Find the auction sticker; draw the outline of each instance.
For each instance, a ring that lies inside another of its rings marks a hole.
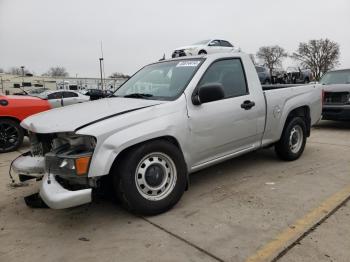
[[[182,61],[177,64],[176,67],[194,67],[198,66],[201,61],[195,60],[191,60],[193,61]]]

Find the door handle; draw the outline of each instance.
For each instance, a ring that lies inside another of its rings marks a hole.
[[[244,101],[241,105],[241,108],[246,109],[244,110],[249,110],[253,107],[255,106],[255,102],[248,100]]]

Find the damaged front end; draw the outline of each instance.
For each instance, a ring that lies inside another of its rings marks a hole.
[[[42,179],[42,182],[39,194],[43,201],[50,207],[56,209],[66,208],[81,205],[91,202],[92,198],[92,188],[97,187],[97,179],[88,177],[89,168],[94,149],[96,145],[96,141],[95,137],[84,135],[78,135],[74,133],[66,133],[44,134],[29,133],[31,145],[31,149],[30,153],[21,156],[14,161],[12,165],[13,170],[18,174],[21,181],[27,180],[31,178]]]

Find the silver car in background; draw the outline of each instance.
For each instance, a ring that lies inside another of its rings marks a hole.
[[[46,91],[39,94],[33,95],[39,97],[43,99],[47,99],[50,104],[51,104],[52,108],[54,108],[71,105],[85,102],[90,101],[90,97],[82,94],[76,91],[68,90],[49,90],[51,91]]]

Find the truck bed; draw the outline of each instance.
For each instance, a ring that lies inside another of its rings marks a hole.
[[[289,88],[291,87],[302,86],[306,86],[310,84],[271,84],[269,85],[262,85],[262,89],[265,91],[277,89]]]
[[[262,141],[262,146],[270,144],[278,139],[282,132],[285,121],[289,112],[295,108],[306,106],[310,113],[311,125],[315,124],[319,119],[322,110],[321,95],[322,90],[319,85],[310,84],[308,85],[273,85],[263,86],[264,94],[266,102],[266,113],[265,132]]]

